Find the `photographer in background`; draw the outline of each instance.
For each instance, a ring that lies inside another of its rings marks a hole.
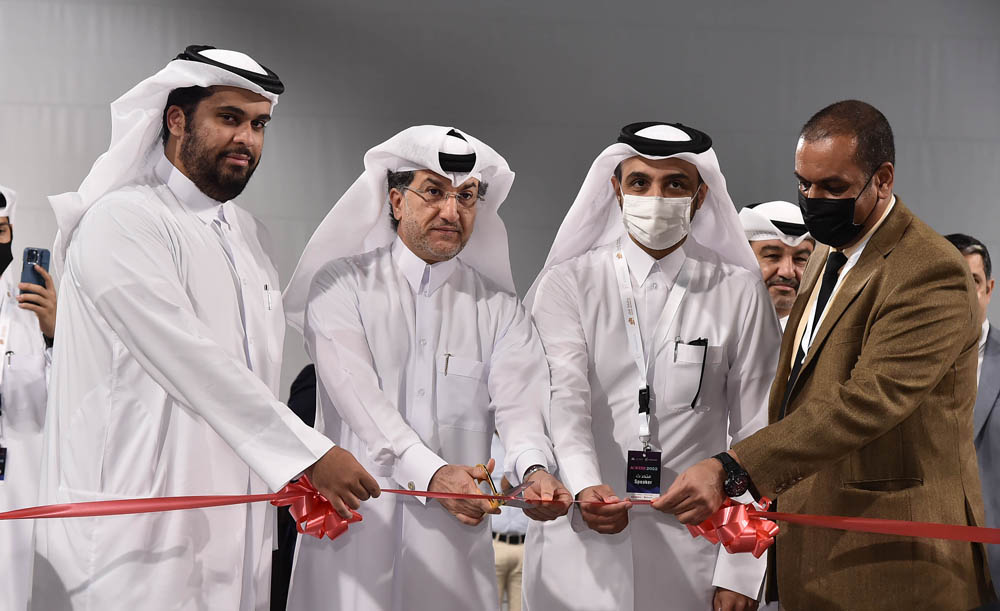
[[[53,280],[42,266],[35,264],[32,269],[44,281],[44,285],[19,282],[22,270],[12,265],[15,192],[0,185],[0,329],[0,487],[0,512],[36,505],[42,440],[41,436],[47,398],[47,376],[51,360],[51,349],[56,317],[56,295]],[[6,587],[0,588],[0,608],[18,611],[26,609],[31,580],[33,521],[29,520],[0,521],[0,574],[7,576]]]

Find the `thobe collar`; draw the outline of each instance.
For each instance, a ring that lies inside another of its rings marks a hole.
[[[408,281],[414,293],[422,292],[427,296],[434,293],[447,280],[457,267],[457,257],[445,261],[432,264],[427,263],[412,252],[401,239],[397,236],[391,247],[392,258],[396,266]]]
[[[225,213],[225,204],[206,195],[163,154],[155,167],[155,174],[170,190],[173,194],[184,207],[208,225],[217,220],[228,223]]]
[[[658,270],[662,271],[667,279],[667,289],[671,287],[686,258],[683,247],[658,260],[648,254],[633,241],[627,231],[622,238],[623,242],[623,249],[630,273],[641,287],[652,272]]]

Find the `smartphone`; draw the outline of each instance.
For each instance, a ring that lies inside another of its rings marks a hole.
[[[26,247],[23,252],[23,262],[20,282],[40,285],[45,287],[45,279],[33,268],[36,264],[42,266],[48,273],[50,260],[50,252],[48,249],[32,247]],[[23,293],[27,291],[20,291]]]

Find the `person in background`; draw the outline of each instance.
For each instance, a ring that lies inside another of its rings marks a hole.
[[[785,201],[772,201],[745,206],[740,212],[739,217],[748,241],[760,265],[762,275],[783,331],[798,293],[803,271],[815,247],[815,242],[807,232],[799,206]]]
[[[522,509],[505,506],[500,506],[500,513],[491,516],[491,524],[493,535],[493,544],[500,605],[506,600],[508,611],[520,611],[522,600],[522,580],[525,536],[530,521]],[[491,457],[498,464],[505,464],[505,451],[498,435],[494,434],[491,449]],[[511,486],[499,470],[494,470],[492,477],[498,491],[508,490]]]
[[[42,445],[42,433],[46,410],[48,376],[50,369],[56,321],[56,292],[52,278],[42,266],[35,264],[34,269],[44,280],[44,286],[20,282],[21,268],[12,266],[16,192],[0,185],[0,330],[0,460],[0,512],[37,505]],[[0,521],[0,575],[4,576],[4,586],[0,588],[0,610],[24,611],[28,606],[32,569],[34,520]]]
[[[1000,401],[1000,330],[992,326],[988,318],[988,308],[995,285],[990,254],[985,244],[972,236],[956,233],[944,236],[961,252],[969,266],[975,285],[979,307],[978,320],[981,327],[978,348],[978,391],[974,410],[973,431],[978,460],[985,509],[986,525],[992,528],[1000,528],[1000,409],[995,408]],[[1000,545],[988,545],[987,551],[994,588],[1000,590]]]

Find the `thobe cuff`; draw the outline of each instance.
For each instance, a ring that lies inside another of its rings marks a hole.
[[[333,442],[317,431],[298,420],[286,407],[287,419],[282,419],[282,424],[270,427],[239,447],[237,452],[267,485],[273,491],[278,491],[287,483],[321,458],[334,446]]]
[[[577,533],[586,532],[589,528],[583,517],[579,504],[574,504],[570,507],[569,514],[569,519],[572,530]]]
[[[717,559],[713,580],[713,586],[736,592],[744,595],[755,600],[759,598],[767,565],[766,554],[757,559],[748,553],[729,554],[722,546],[718,546]],[[744,503],[753,502],[752,496],[748,493],[734,500]]]
[[[428,490],[430,481],[434,474],[442,467],[449,464],[421,443],[417,443],[404,450],[396,462],[392,477],[402,488],[410,490]],[[415,497],[422,503],[426,504],[426,497]]]
[[[505,474],[509,482],[516,486],[521,483],[521,477],[528,468],[534,465],[543,465],[550,472],[554,470],[552,465],[550,465],[546,455],[543,451],[536,449],[526,449],[519,454],[513,462],[514,472],[506,471]]]
[[[583,454],[571,456],[560,457],[560,464],[559,475],[562,482],[574,497],[584,489],[593,486],[600,485],[602,482],[599,468],[593,456]]]
[[[714,576],[712,582],[713,586],[736,592],[755,600],[759,598],[766,568],[766,554],[757,559],[748,553],[729,554],[720,545]]]

